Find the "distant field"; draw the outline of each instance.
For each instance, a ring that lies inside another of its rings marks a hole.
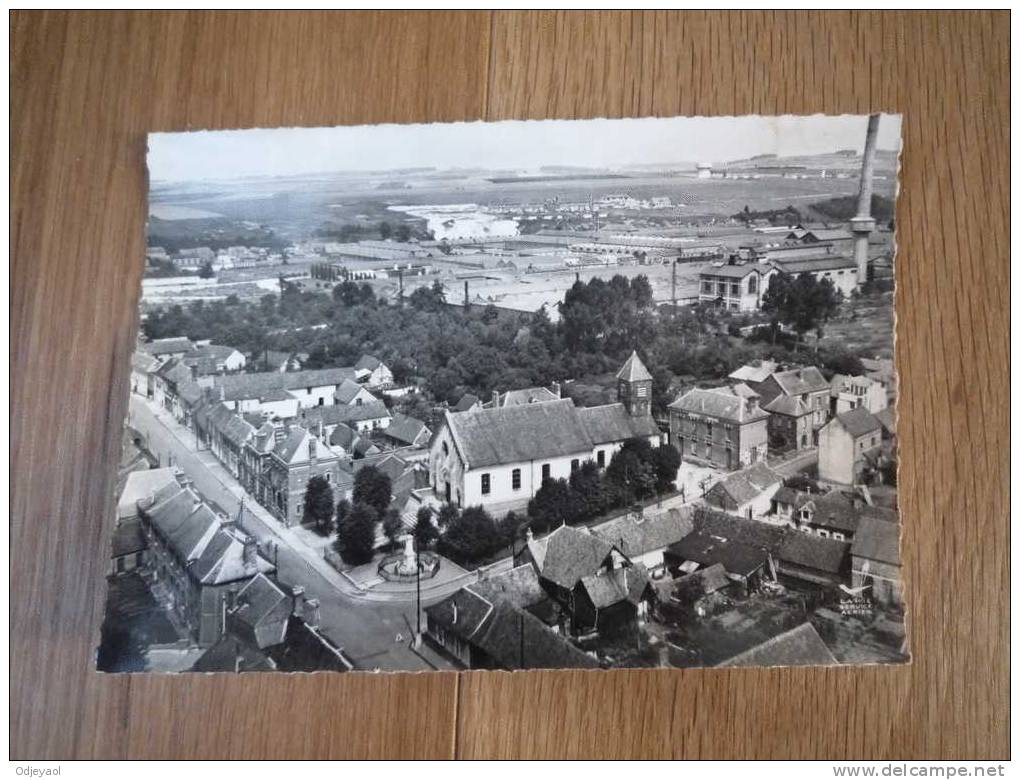
[[[222,219],[224,215],[220,213],[178,205],[164,204],[151,204],[149,210],[149,215],[158,219],[168,221],[193,220]]]

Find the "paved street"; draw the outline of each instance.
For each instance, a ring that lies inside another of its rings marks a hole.
[[[770,458],[769,465],[783,477],[788,478],[805,471],[818,462],[818,448],[810,448],[781,456],[774,460]]]
[[[245,528],[262,542],[273,541],[277,549],[278,577],[285,583],[304,586],[307,596],[320,599],[322,628],[331,639],[343,648],[359,669],[402,670],[426,670],[432,667],[408,646],[416,625],[414,601],[395,603],[390,600],[367,598],[323,560],[320,553],[306,543],[292,530],[284,528],[252,499],[208,451],[196,451],[195,436],[175,422],[167,412],[160,410],[136,395],[131,396],[128,423],[142,436],[143,443],[160,464],[177,466],[193,480],[194,489],[228,516],[236,516],[242,498],[245,498]],[[445,597],[444,593],[433,595],[432,601]]]

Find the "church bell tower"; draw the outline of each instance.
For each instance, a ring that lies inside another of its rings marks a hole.
[[[618,400],[623,403],[629,414],[634,417],[644,417],[650,415],[652,384],[652,376],[634,350],[616,376],[617,384]]]

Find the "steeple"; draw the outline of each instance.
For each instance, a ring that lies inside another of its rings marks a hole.
[[[636,417],[642,417],[650,415],[650,408],[652,381],[651,375],[634,350],[616,376],[617,382],[618,400],[622,402],[630,415]]]

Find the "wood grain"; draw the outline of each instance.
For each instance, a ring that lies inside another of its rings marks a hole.
[[[18,12],[11,16],[11,749],[13,758],[224,757],[719,757],[988,758],[1008,756],[1009,603],[1008,590],[1009,196],[1008,13],[516,13],[136,13]],[[134,335],[145,214],[144,135],[149,130],[475,119],[765,113],[861,113],[875,110],[903,113],[905,142],[898,213],[898,362],[901,373],[901,496],[914,663],[898,668],[410,675],[110,676],[91,671],[102,603],[112,492],[110,473],[126,404],[128,355]]]

